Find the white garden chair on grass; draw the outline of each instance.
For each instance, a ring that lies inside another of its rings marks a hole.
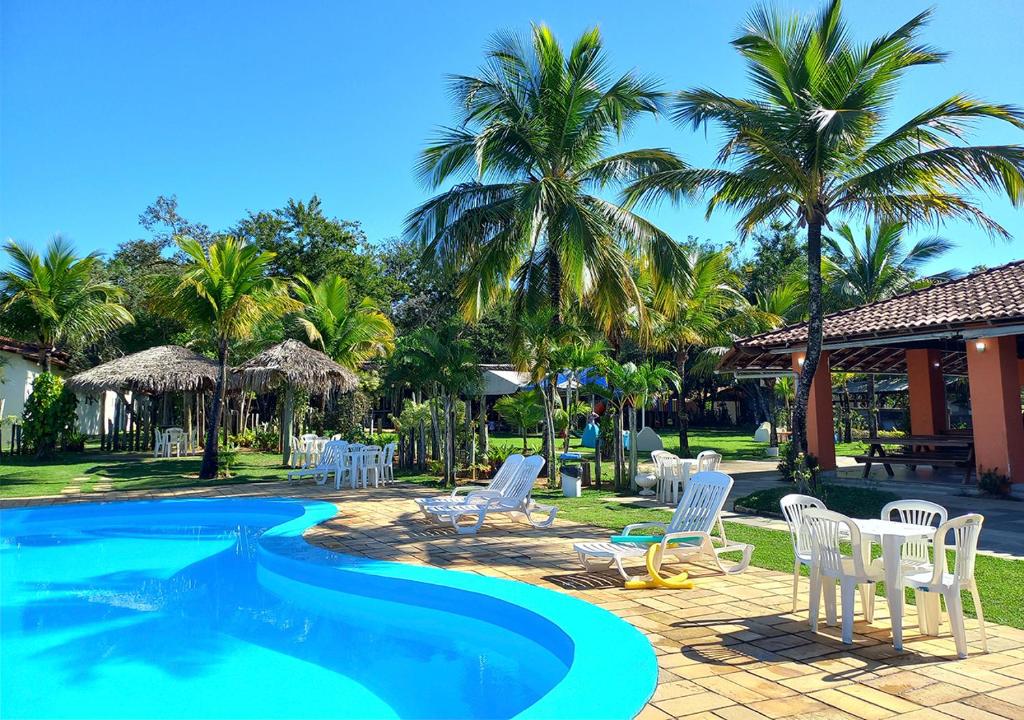
[[[289,482],[294,482],[302,478],[311,477],[320,485],[324,485],[330,475],[334,474],[336,487],[338,486],[343,469],[344,451],[344,443],[339,441],[330,441],[326,445],[316,466],[292,470],[288,472],[287,478]]]
[[[392,442],[384,445],[384,454],[382,468],[382,483],[395,482],[393,461],[397,447],[397,443]]]
[[[424,508],[430,505],[459,503],[462,499],[460,493],[471,493],[476,497],[500,497],[503,489],[513,478],[516,472],[525,460],[524,456],[520,454],[512,454],[506,458],[486,487],[482,488],[472,485],[460,486],[456,487],[447,495],[416,499],[415,501],[421,510],[428,519],[434,519]]]
[[[824,592],[826,605],[826,622],[832,626],[836,622],[836,581],[840,583],[842,614],[842,642],[848,644],[852,643],[854,616],[855,591],[860,588],[865,619],[870,623],[873,618],[875,583],[886,579],[881,559],[870,560],[870,544],[863,541],[860,529],[851,518],[825,509],[809,508],[802,513],[802,533],[806,533],[812,549],[809,617],[812,631],[817,632],[820,601]],[[847,536],[852,549],[849,555],[843,553],[841,543],[845,543]]]
[[[697,465],[696,472],[718,471],[722,460],[722,455],[712,450],[706,450],[699,453],[696,458]]]
[[[292,435],[290,441],[289,467],[296,468],[304,467],[305,463],[305,446],[298,436]]]
[[[730,541],[726,538],[720,514],[733,483],[731,476],[718,472],[705,472],[694,475],[686,484],[683,495],[669,523],[650,522],[627,525],[620,535],[641,534],[661,534],[661,550],[659,564],[669,558],[685,561],[701,555],[707,555],[723,573],[732,574],[743,572],[749,564],[754,546]],[[627,580],[633,579],[622,564],[627,559],[643,560],[650,546],[646,543],[583,542],[575,544],[574,548],[584,569],[591,572],[607,569],[613,562],[622,577]],[[740,561],[732,565],[723,564],[720,555],[732,552],[742,552]],[[717,523],[719,531],[718,546],[711,534]]]
[[[163,446],[163,456],[170,458],[173,451],[176,456],[180,458],[183,453],[187,455],[186,446],[186,438],[184,430],[180,428],[167,428]]]
[[[166,439],[166,436],[164,431],[160,429],[154,429],[154,438],[153,457],[162,457],[164,452],[164,447]]]
[[[904,585],[915,590],[919,605],[929,604],[925,593],[940,593],[945,602],[958,657],[966,659],[968,650],[961,592],[969,591],[972,596],[978,620],[983,651],[987,653],[987,642],[982,606],[974,575],[978,541],[984,518],[979,514],[969,514],[943,522],[936,531],[932,542],[936,560],[932,569],[904,575],[903,579]],[[952,534],[955,557],[953,571],[949,573],[946,561],[946,544],[948,534]]]
[[[798,586],[801,566],[805,565],[810,568],[812,560],[812,549],[807,533],[802,532],[803,513],[809,509],[827,509],[824,503],[819,499],[812,496],[797,494],[790,494],[783,497],[780,501],[780,507],[783,515],[789,527],[794,555],[794,566],[792,596],[792,612],[796,613],[798,597]]]
[[[459,534],[475,534],[480,528],[488,514],[505,513],[521,514],[527,522],[536,527],[547,527],[552,524],[558,511],[557,507],[536,504],[530,496],[534,485],[545,461],[542,456],[532,456],[525,459],[512,475],[511,479],[494,494],[472,489],[464,500],[451,503],[435,503],[420,505],[426,516],[437,522],[450,523]],[[533,513],[546,514],[544,520],[534,520]],[[464,524],[467,519],[471,524]]]

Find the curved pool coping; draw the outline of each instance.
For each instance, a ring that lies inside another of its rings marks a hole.
[[[325,501],[283,497],[279,498],[195,498],[83,504],[29,508],[0,512],[3,516],[23,510],[64,511],[74,508],[115,510],[126,505],[137,513],[170,504],[202,508],[204,514],[222,504],[222,510],[236,515],[267,510],[275,518],[258,540],[258,568],[308,582],[328,581],[324,589],[360,593],[360,586],[353,587],[336,573],[357,573],[373,584],[414,583],[427,586],[411,593],[422,605],[434,586],[439,594],[452,590],[479,596],[469,607],[487,605],[493,610],[495,600],[531,614],[564,633],[563,637],[538,638],[519,631],[513,623],[502,624],[492,616],[483,618],[535,641],[563,659],[570,652],[566,674],[545,694],[514,717],[519,718],[628,718],[640,712],[653,693],[657,683],[658,669],[653,649],[643,632],[607,610],[565,594],[521,582],[426,566],[380,560],[333,551],[310,542],[303,537],[306,530],[337,516],[337,506]],[[447,606],[447,611],[459,613],[461,608]],[[410,594],[393,598],[403,603]]]

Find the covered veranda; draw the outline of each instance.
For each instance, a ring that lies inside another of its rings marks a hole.
[[[822,471],[835,471],[836,461],[831,372],[844,372],[907,376],[911,436],[934,439],[935,446],[966,431],[973,440],[971,458],[976,472],[993,471],[1010,479],[1013,494],[1024,495],[1024,421],[1020,404],[1024,376],[1024,260],[1015,262],[893,298],[825,316],[822,357],[811,387],[807,421],[809,452],[817,457]],[[806,352],[807,326],[802,323],[738,340],[722,360],[720,371],[750,378],[799,373]],[[971,422],[967,431],[949,428],[945,377],[962,376],[968,381]]]

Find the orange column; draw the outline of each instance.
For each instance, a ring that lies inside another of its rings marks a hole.
[[[931,435],[943,433],[947,428],[946,402],[944,383],[941,365],[941,351],[926,349],[905,350],[909,390],[910,416],[911,433],[915,435]]]
[[[822,352],[811,386],[807,415],[808,452],[817,458],[821,470],[830,472],[836,470],[835,437],[829,352]],[[804,353],[793,353],[792,360],[793,370],[800,375]]]
[[[1019,367],[1016,354],[1016,335],[966,341],[971,406],[977,470],[994,470],[1018,483],[1024,483],[1024,425],[1021,414]]]

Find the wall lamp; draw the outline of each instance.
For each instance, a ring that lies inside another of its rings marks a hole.
[[[977,340],[974,344],[977,351],[980,352],[984,352],[987,346],[985,342],[981,340]]]

